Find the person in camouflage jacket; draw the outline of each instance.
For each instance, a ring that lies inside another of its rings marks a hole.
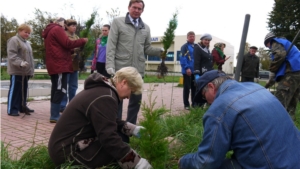
[[[292,47],[290,51],[288,51],[289,47],[293,44],[285,38],[278,38],[271,32],[266,35],[265,39],[265,43],[266,47],[270,48],[271,52],[271,61],[269,70],[271,71],[271,75],[265,87],[268,88],[272,86],[276,82],[278,82],[278,85],[276,89],[275,95],[287,110],[293,120],[296,120],[296,114],[295,114],[300,92],[300,52],[298,48],[294,45]]]

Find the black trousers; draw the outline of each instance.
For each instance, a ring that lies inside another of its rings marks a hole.
[[[127,119],[125,120],[133,124],[136,124],[138,112],[139,112],[142,98],[142,94],[138,95],[131,94],[129,101],[127,115]],[[118,108],[118,118],[121,119],[122,119],[122,113],[123,101],[121,101]]]
[[[58,74],[50,75],[51,77],[51,84],[52,82],[51,91],[51,100],[50,98],[51,103],[60,104],[63,98],[66,94],[67,90],[67,75],[70,73],[62,73]]]
[[[254,78],[246,77],[242,77],[242,82],[254,82]]]
[[[107,73],[105,66],[106,63],[97,62],[96,65],[97,72],[103,75],[108,78],[112,77],[111,76],[111,75]]]
[[[193,100],[195,95],[196,89],[194,82],[195,80],[194,74],[193,74],[190,76],[189,76],[185,74],[183,74],[183,97],[184,107],[189,107],[190,105],[189,98],[190,92],[191,90],[191,98],[192,106],[195,106]]]
[[[21,75],[11,75],[10,78],[10,83],[8,95],[7,108],[7,113],[10,114],[18,114],[19,110],[21,112],[23,112],[22,107],[23,106],[26,106],[27,91],[28,87],[28,83],[30,76],[24,76],[22,84],[22,77]],[[23,84],[23,92],[22,90],[22,86]],[[22,104],[22,99],[23,101],[23,105]],[[23,99],[22,97],[23,94]]]

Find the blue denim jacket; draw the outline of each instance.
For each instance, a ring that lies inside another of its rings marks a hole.
[[[220,167],[225,157],[225,155],[229,150],[233,150],[237,160],[243,168],[250,169],[250,168],[261,169],[276,169],[280,168],[285,169],[293,169],[300,168],[300,133],[293,123],[289,115],[276,97],[263,87],[255,83],[240,83],[233,80],[226,80],[219,88],[214,101],[203,117],[204,132],[203,139],[198,148],[197,152],[185,155],[181,158],[179,166],[182,169],[215,169]]]

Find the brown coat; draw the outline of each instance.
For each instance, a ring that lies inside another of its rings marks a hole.
[[[91,74],[85,82],[83,91],[76,95],[68,105],[54,128],[49,141],[48,148],[49,154],[54,163],[57,165],[64,163],[67,158],[75,161],[74,165],[80,163],[92,168],[100,167],[109,164],[112,162],[119,162],[121,167],[130,166],[133,168],[138,162],[140,158],[129,146],[127,143],[123,142],[118,133],[122,132],[130,137],[135,127],[133,124],[123,121],[117,119],[117,115],[119,100],[116,89],[107,81],[105,77],[98,73]],[[126,160],[129,155],[133,161],[129,165]]]
[[[72,60],[73,71],[77,71],[79,70],[79,66],[80,56],[81,58],[80,53],[80,48],[75,48],[71,50],[72,56],[71,54]],[[75,40],[76,40],[80,38],[75,34],[71,35],[73,34],[70,34],[67,30],[66,33],[70,40],[74,41]]]

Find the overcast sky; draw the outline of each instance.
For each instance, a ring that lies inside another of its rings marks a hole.
[[[178,9],[179,13],[178,18],[178,27],[176,31],[176,35],[185,35],[189,31],[193,31],[197,34],[208,33],[225,40],[234,46],[235,50],[234,53],[238,53],[246,13],[250,15],[250,23],[247,38],[247,42],[258,47],[264,47],[264,37],[268,32],[267,28],[268,14],[272,9],[274,4],[274,0],[188,0],[144,0],[145,4],[145,8],[141,18],[150,26],[152,37],[157,36],[162,36],[168,25],[168,21],[172,18],[172,14]],[[94,8],[99,10],[100,18],[103,18],[103,24],[107,23],[107,18],[106,11],[113,9],[119,8],[121,16],[124,16],[128,10],[128,6],[129,0],[58,0],[49,1],[39,0],[1,0],[0,12],[8,19],[15,18],[19,24],[34,17],[33,13],[35,8],[52,13],[56,13],[60,16],[67,18],[71,15],[82,18],[83,20],[88,19]]]

